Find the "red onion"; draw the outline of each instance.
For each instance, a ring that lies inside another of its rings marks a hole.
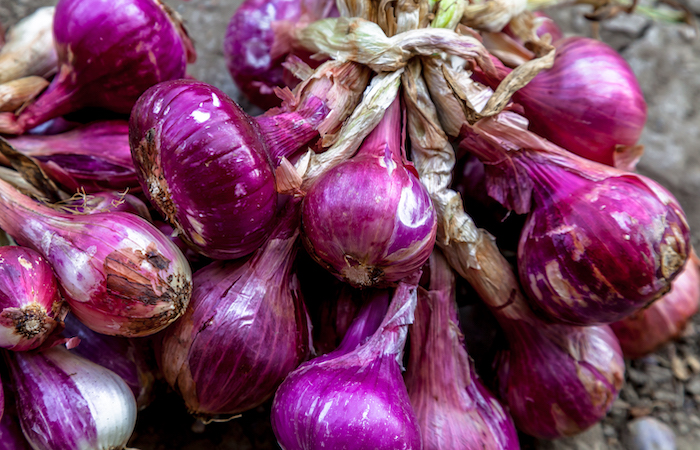
[[[191,271],[181,252],[150,223],[132,214],[118,212],[87,215],[64,214],[39,204],[24,196],[4,181],[0,181],[0,226],[20,244],[30,247],[39,252],[53,267],[65,298],[74,314],[91,329],[100,333],[135,337],[152,334],[167,326],[185,311],[191,292]]]
[[[551,42],[554,43],[563,38],[563,32],[557,25],[554,20],[541,11],[533,11],[532,13],[538,26],[535,32],[538,37],[542,38],[545,34],[549,34],[551,37]],[[522,41],[513,32],[509,24],[502,30],[505,33],[516,41],[522,44]]]
[[[17,407],[23,432],[34,450],[73,450],[80,449],[103,450],[119,450],[124,448],[134,429],[136,418],[136,403],[132,393],[122,379],[113,372],[70,352],[63,347],[55,347],[41,352],[9,352],[8,360],[17,396]]]
[[[34,349],[41,345],[56,327],[58,321],[62,321],[67,311],[60,294],[57,282],[51,267],[43,257],[31,249],[13,246],[0,247],[0,347],[11,350],[22,351]]]
[[[270,157],[289,156],[300,148],[299,140],[290,137],[283,142],[291,142],[290,147],[274,146],[270,155],[259,125],[220,90],[201,82],[189,80],[179,80],[159,84],[146,92],[134,107],[130,124],[130,144],[139,179],[147,197],[168,219],[187,242],[200,253],[215,259],[231,259],[245,256],[259,247],[268,236],[274,224],[277,200]],[[295,128],[278,129],[278,133],[286,133],[307,141],[316,134],[314,125],[321,119],[325,107],[319,99],[312,99],[303,114],[292,112],[284,118],[295,120]],[[280,117],[265,117],[266,126],[286,121]]]
[[[266,243],[247,260],[215,262],[195,273],[192,302],[183,318],[166,332],[162,345],[161,365],[165,378],[184,398],[190,412],[199,415],[235,414],[254,408],[272,396],[279,383],[295,368],[308,357],[310,345],[308,318],[301,297],[297,279],[292,269],[298,235],[298,200],[290,200]]]
[[[648,307],[618,322],[611,324],[612,329],[619,340],[624,356],[633,359],[642,357],[652,352],[665,343],[680,336],[689,320],[698,310],[700,299],[700,274],[695,261],[689,261],[681,272],[671,285],[671,291],[653,303]]]
[[[305,363],[287,377],[277,391],[272,405],[271,418],[273,430],[281,447],[287,450],[307,450],[324,448],[343,449],[421,449],[420,433],[401,374],[400,360],[406,338],[407,326],[412,322],[416,301],[416,287],[402,282],[397,287],[385,318],[381,320],[386,303],[386,294],[379,293],[362,309],[346,335],[340,347],[333,352]]]
[[[150,87],[162,81],[184,77],[191,44],[180,24],[175,21],[166,5],[159,0],[58,0],[54,17],[54,36],[59,62],[59,71],[49,87],[37,100],[22,111],[12,129],[2,131],[17,135],[50,119],[86,107],[101,107],[120,113],[128,114],[141,93]]]
[[[79,337],[80,343],[70,350],[71,352],[110,370],[122,378],[134,395],[136,399],[139,410],[149,405],[152,399],[155,378],[149,357],[147,348],[144,341],[104,335],[92,331],[72,315],[67,315],[65,322],[64,336],[71,337]]]
[[[614,165],[617,146],[633,146],[638,141],[647,118],[647,106],[636,78],[626,61],[613,49],[606,44],[597,40],[581,37],[571,37],[557,42],[554,66],[540,73],[528,84],[514,94],[513,100],[525,108],[524,114],[530,121],[530,129],[564,148],[588,159],[610,165]],[[501,66],[499,79],[485,79],[494,88],[510,70]]]
[[[254,104],[265,109],[280,105],[281,101],[274,91],[275,87],[294,87],[299,81],[282,66],[287,54],[278,56],[272,54],[276,28],[286,23],[311,22],[331,16],[337,16],[334,1],[324,0],[246,0],[240,5],[229,23],[224,40],[223,49],[229,71],[243,94]]]
[[[406,377],[407,389],[420,427],[424,450],[461,449],[499,450],[519,448],[517,433],[509,415],[493,395],[489,393],[478,378],[470,362],[457,321],[457,312],[455,300],[455,277],[443,255],[435,251],[430,259],[430,291],[419,287],[415,321],[410,330],[411,349]]]
[[[401,128],[402,112],[398,98],[389,108],[378,125],[364,141],[354,157],[334,167],[319,177],[306,194],[302,208],[303,241],[310,255],[340,279],[358,287],[391,285],[421,267],[429,256],[434,244],[437,227],[436,213],[428,193],[419,180],[412,166],[406,161],[401,152],[403,136]]]
[[[498,364],[500,398],[506,402],[518,429],[533,436],[550,439],[578,434],[603,418],[617,396],[624,379],[624,362],[618,342],[608,326],[577,327],[546,322],[530,309],[520,289],[518,281],[509,264],[492,241],[483,235],[473,255],[475,264],[466,268],[459,266],[467,279],[487,305],[500,324],[509,342],[510,349],[501,353]]]
[[[487,164],[488,188],[489,194],[518,213],[529,213],[518,247],[518,265],[521,283],[533,305],[554,320],[577,325],[588,325],[614,322],[623,318],[658,298],[670,289],[670,284],[683,267],[689,252],[689,230],[682,208],[669,192],[657,183],[640,175],[624,172],[577,157],[523,129],[516,115],[503,112],[499,117],[480,122],[471,130],[465,129],[465,138],[462,145],[474,153]]]
[[[140,188],[131,156],[128,140],[128,122],[119,120],[90,123],[60,134],[50,135],[29,135],[8,139],[9,143],[17,150],[36,159],[47,175],[73,192],[82,189],[89,193],[110,189],[119,190]],[[6,165],[9,163],[0,155],[0,162]]]
[[[50,78],[57,70],[57,57],[52,34],[54,7],[43,7],[37,9],[34,13],[21,20],[9,30],[6,37],[7,41],[4,46],[0,45],[0,84],[13,80],[34,75],[46,78]]]

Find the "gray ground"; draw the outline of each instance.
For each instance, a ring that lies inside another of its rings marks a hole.
[[[641,172],[652,177],[670,189],[683,205],[691,224],[694,244],[700,243],[700,207],[697,203],[700,177],[700,39],[694,39],[691,27],[656,23],[638,16],[624,16],[603,24],[601,38],[620,51],[629,62],[638,77],[649,106],[649,119],[641,140],[647,149],[639,167]],[[699,335],[700,319],[696,318],[682,339],[651,356],[628,364],[628,380],[619,398],[605,422],[578,438],[549,443],[542,442],[529,444],[538,448],[590,450],[633,448],[629,442],[632,419],[651,416],[670,426],[676,436],[678,449],[700,449],[700,360]],[[262,408],[228,424],[211,424],[202,435],[192,432],[192,422],[174,395],[161,388],[162,392],[157,403],[142,413],[132,446],[144,450],[167,449],[227,449],[276,448]],[[194,76],[217,86],[239,102],[243,102],[225,67],[221,47],[225,28],[240,0],[165,0],[183,16],[197,47],[199,59],[189,71]],[[51,0],[0,0],[0,21],[5,28],[40,6],[56,3]],[[591,35],[590,24],[581,18],[580,12],[567,9],[552,13],[563,28],[571,33]],[[686,0],[686,4],[696,15],[700,15],[700,0]],[[648,431],[654,424],[638,427]]]

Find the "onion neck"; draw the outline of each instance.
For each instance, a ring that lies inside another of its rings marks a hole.
[[[59,72],[46,90],[38,97],[36,101],[23,110],[17,118],[17,124],[22,133],[23,133],[49,120],[76,110],[80,108],[83,104],[82,100],[75,94],[79,92],[78,87],[74,85],[72,79],[74,74],[72,68],[65,64],[60,67]]]
[[[21,193],[10,184],[3,180],[0,180],[0,228],[16,239],[20,245],[24,245],[25,240],[30,231],[35,231],[36,226],[27,226],[27,222],[33,217],[38,219],[35,221],[39,226],[48,219],[58,216],[53,210],[36,202]]]
[[[397,96],[386,111],[378,124],[364,140],[358,150],[357,155],[376,155],[385,160],[390,157],[396,161],[401,161],[402,137],[402,113],[400,96]]]
[[[278,165],[281,158],[291,159],[302,153],[309,142],[318,136],[318,128],[325,119],[329,112],[323,101],[316,97],[312,96],[302,106],[294,111],[256,117],[255,120],[259,126],[269,151],[274,167]]]
[[[375,333],[386,315],[389,303],[389,290],[385,289],[375,289],[370,291],[365,297],[362,307],[348,329],[341,343],[331,354],[339,357],[352,351],[368,339],[367,338]]]

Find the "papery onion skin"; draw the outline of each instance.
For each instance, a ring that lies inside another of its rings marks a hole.
[[[20,21],[12,28],[7,33],[5,45],[0,45],[0,84],[23,77],[34,75],[48,78],[57,71],[57,56],[54,46],[52,30],[54,7],[43,7],[38,9],[32,14]]]
[[[128,138],[128,122],[121,120],[110,120],[83,125],[63,133],[51,135],[29,135],[9,138],[8,142],[17,150],[36,159],[48,176],[73,192],[81,190],[90,193],[106,190],[123,190],[127,188],[137,192],[140,188],[131,156]],[[0,162],[5,165],[9,163],[0,155]]]
[[[537,438],[551,439],[578,434],[601,420],[612,406],[624,381],[624,361],[618,341],[609,326],[576,327],[539,322],[521,321],[511,326],[506,319],[500,323],[509,336],[510,350],[501,353],[498,374],[501,397],[507,404],[518,429]]]
[[[13,246],[0,247],[0,347],[10,350],[19,351],[31,350],[41,345],[63,319],[67,311],[60,293],[56,279],[49,263],[36,252],[28,248]]]
[[[611,328],[619,340],[624,356],[633,359],[640,358],[654,351],[662,345],[680,336],[689,321],[698,310],[700,299],[700,274],[696,262],[691,259],[671,284],[671,290],[649,306],[620,321],[610,324]]]
[[[473,368],[457,323],[457,311],[455,299],[455,278],[450,267],[442,255],[435,250],[430,259],[430,291],[419,287],[415,321],[411,328],[411,350],[406,376],[406,386],[420,426],[424,450],[460,449],[465,450],[485,450],[520,449],[514,424],[507,411],[482,384]]]
[[[382,287],[394,284],[421,267],[428,258],[433,248],[437,229],[436,213],[427,191],[401,155],[401,107],[398,99],[387,110],[382,120],[364,141],[355,156],[327,171],[306,192],[302,207],[303,242],[309,254],[338,278],[356,287]]]
[[[524,107],[524,114],[530,121],[530,130],[570,151],[588,159],[608,165],[615,165],[616,146],[632,146],[637,143],[647,118],[647,106],[640,87],[628,63],[613,49],[601,41],[583,37],[570,37],[559,41],[556,46],[556,54],[553,67],[540,73],[528,84],[514,94],[513,100]],[[500,79],[487,79],[486,83],[495,88]],[[508,73],[508,69],[500,68],[501,79]]]
[[[64,214],[38,204],[21,194],[8,184],[0,181],[0,226],[18,242],[39,252],[53,267],[64,297],[77,317],[94,331],[105,334],[133,337],[150,335],[167,326],[184,312],[191,294],[191,273],[188,263],[178,248],[152,225],[136,215],[118,212],[87,215]]]
[[[264,242],[273,226],[277,203],[272,167],[263,138],[257,125],[239,106],[218,89],[201,82],[189,80],[179,80],[159,84],[148,90],[139,100],[132,113],[130,123],[130,143],[140,182],[147,197],[168,219],[188,243],[201,254],[216,259],[234,259],[250,254]]]
[[[578,157],[526,130],[520,117],[512,113],[502,113],[497,117],[484,120],[471,129],[464,127],[462,144],[487,164],[487,185],[489,194],[508,208],[518,213],[529,213],[518,245],[518,268],[521,284],[533,306],[554,321],[583,326],[615,322],[640,309],[667,292],[671,282],[682,269],[690,250],[690,235],[687,220],[677,200],[664,188],[652,180],[637,174],[625,172]]]
[[[422,449],[420,434],[401,374],[399,359],[405,342],[407,325],[411,322],[416,302],[416,287],[400,282],[385,318],[375,333],[359,347],[353,348],[363,336],[352,325],[340,347],[335,351],[306,363],[290,374],[278,389],[273,402],[271,416],[273,430],[281,447],[286,450],[320,450],[324,448],[366,450]],[[362,321],[358,324],[364,327],[366,323]]]
[[[136,403],[132,393],[122,379],[113,372],[74,354],[62,347],[56,347],[40,352],[13,352],[8,359],[17,396],[17,407],[23,432],[34,450],[119,450],[124,448],[134,429],[136,418]]]
[[[62,334],[68,338],[76,337],[80,339],[80,343],[69,351],[110,370],[119,376],[125,382],[132,392],[137,402],[138,410],[144,409],[151,402],[155,380],[155,376],[150,365],[147,348],[144,341],[104,335],[92,331],[73,316],[69,314],[65,320],[65,328]]]
[[[223,50],[228,69],[242,93],[256,106],[266,109],[280,105],[281,99],[274,93],[274,88],[287,86],[293,88],[299,81],[282,66],[287,55],[272,55],[276,24],[287,22],[295,24],[302,19],[311,22],[328,17],[330,8],[335,5],[327,0],[248,0],[241,3],[229,22],[223,44]]]
[[[267,242],[247,260],[217,261],[195,273],[192,302],[184,316],[165,333],[161,351],[161,365],[164,376],[170,385],[181,393],[190,412],[199,416],[209,417],[221,414],[237,414],[258,406],[274,394],[276,388],[289,373],[308,357],[311,344],[309,321],[293,267],[297,244],[299,220],[298,200],[290,200]]]
[[[57,3],[54,18],[54,38],[59,61],[59,71],[46,91],[17,117],[18,132],[23,132],[52,118],[86,107],[103,107],[119,113],[128,113],[140,95],[148,88],[162,81],[184,77],[188,57],[187,47],[177,25],[172,21],[164,5],[158,0],[61,0]]]

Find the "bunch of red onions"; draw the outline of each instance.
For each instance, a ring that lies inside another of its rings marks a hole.
[[[159,377],[181,396],[188,411],[202,421],[229,419],[268,406],[274,435],[284,449],[518,449],[517,430],[545,440],[577,434],[604,418],[625,380],[623,356],[640,357],[678,335],[699,306],[700,282],[687,221],[678,201],[656,181],[632,172],[647,111],[641,90],[628,64],[606,44],[580,37],[562,39],[557,27],[508,2],[489,2],[487,7],[444,0],[391,6],[343,0],[248,0],[233,14],[223,48],[231,75],[252,103],[269,110],[254,118],[218,88],[184,76],[196,53],[178,15],[159,0],[59,0],[51,20],[21,26],[9,37],[8,52],[27,51],[25,66],[3,69],[9,58],[0,50],[0,71],[13,83],[22,76],[51,77],[45,92],[10,99],[24,105],[0,115],[0,164],[11,167],[0,181],[0,227],[17,245],[0,247],[0,343],[8,368],[5,397],[13,402],[0,425],[14,449],[125,449],[139,410],[149,405]],[[484,349],[466,348],[457,315],[456,274],[466,279],[502,330],[504,348],[482,352],[492,372],[478,372],[468,355]],[[87,107],[111,110],[116,120],[73,123],[91,114],[61,117]]]

